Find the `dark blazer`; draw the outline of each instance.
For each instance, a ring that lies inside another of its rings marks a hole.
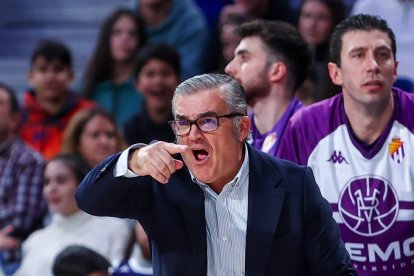
[[[356,275],[339,234],[338,228],[332,217],[332,212],[329,204],[321,195],[311,170],[286,161],[279,160],[257,151],[249,146],[249,178],[247,231],[245,260],[245,275],[284,275],[288,276],[301,275]],[[113,171],[119,155],[115,155],[106,160],[89,173],[77,190],[76,197],[79,208],[93,215],[138,219],[151,239],[154,275],[207,275],[207,246],[203,191],[197,184],[193,183],[186,167],[173,174],[168,184],[164,185],[147,176],[133,178],[115,177]]]

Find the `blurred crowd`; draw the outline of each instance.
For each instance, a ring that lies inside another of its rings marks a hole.
[[[80,85],[73,85],[74,75],[71,50],[62,42],[53,38],[38,41],[32,52],[28,74],[28,88],[20,102],[7,79],[0,79],[0,275],[90,275],[94,272],[104,273],[99,275],[152,275],[150,249],[146,235],[139,223],[126,219],[91,216],[77,208],[74,196],[77,187],[89,170],[108,157],[137,143],[149,144],[154,140],[174,142],[175,136],[168,122],[173,120],[171,102],[176,86],[190,77],[208,72],[225,73],[240,81],[246,91],[252,125],[253,146],[275,155],[280,143],[272,133],[277,122],[285,125],[296,110],[340,94],[342,87],[332,82],[328,67],[330,60],[330,39],[336,25],[352,14],[363,13],[377,15],[386,20],[395,34],[398,51],[398,78],[394,84],[409,93],[414,91],[414,20],[412,14],[414,1],[404,0],[153,0],[137,0],[134,7],[122,7],[111,12],[102,24],[94,52],[90,56]],[[256,67],[248,68],[249,50],[262,46],[259,37],[273,52],[274,57],[285,55],[289,73],[289,79],[278,84],[278,89],[268,89],[267,74]],[[266,34],[256,32],[254,23],[258,20],[273,21],[280,25],[280,38],[269,37],[277,43],[265,41]],[[282,44],[287,36],[292,36],[290,44]],[[292,53],[279,48],[290,48]]]

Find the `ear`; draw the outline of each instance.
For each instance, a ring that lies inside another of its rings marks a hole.
[[[271,82],[280,82],[286,76],[287,72],[287,68],[285,63],[281,62],[275,62],[270,65],[269,74],[269,78]]]
[[[328,69],[330,77],[333,83],[340,86],[343,84],[342,76],[340,68],[335,63],[331,62],[329,62],[328,65]]]
[[[399,64],[399,61],[397,60],[395,60],[394,74],[393,78],[395,83],[395,81],[396,81],[398,77],[397,73],[397,69]]]
[[[248,116],[245,116],[241,117],[241,122],[239,128],[239,136],[240,142],[245,141],[247,138],[249,134],[250,130],[250,120]]]

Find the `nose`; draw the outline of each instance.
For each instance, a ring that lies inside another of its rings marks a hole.
[[[110,139],[109,134],[101,134],[98,139],[98,140],[100,143],[101,144],[108,144],[111,138]]]
[[[122,39],[129,39],[127,38],[131,37],[131,35],[129,31],[127,30],[122,30],[119,35]]]
[[[164,78],[163,78],[162,74],[158,73],[160,74],[155,74],[155,76],[153,78],[153,82],[154,84],[158,84],[158,85],[163,83]]]
[[[46,194],[52,194],[54,192],[55,188],[55,186],[53,182],[51,181],[47,184],[49,185],[44,186],[43,191]]]
[[[55,78],[57,74],[54,69],[50,69],[46,71],[45,78],[50,81],[51,80]]]
[[[315,16],[311,16],[309,19],[310,26],[313,28],[315,28],[318,22],[317,17]]]
[[[195,141],[201,139],[202,135],[202,133],[199,129],[196,124],[192,124],[190,127],[190,132],[188,134],[188,138],[193,141]]]
[[[232,77],[234,77],[236,72],[235,71],[235,67],[234,65],[235,59],[232,59],[225,68],[225,73],[231,76]]]
[[[374,53],[370,51],[370,52],[367,59],[368,66],[367,66],[369,71],[375,71],[375,72],[379,70],[379,66]]]

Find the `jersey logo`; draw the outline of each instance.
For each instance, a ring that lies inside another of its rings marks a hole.
[[[398,137],[394,137],[391,142],[390,142],[388,147],[391,158],[396,162],[399,163],[403,160],[405,156],[404,149],[404,142]]]
[[[385,179],[378,176],[366,175],[351,179],[345,186],[341,193],[338,204],[338,209],[341,217],[346,226],[353,232],[363,236],[376,236],[388,230],[394,223],[397,217],[399,206],[397,196],[391,184]]]
[[[331,156],[331,157],[326,161],[331,162],[335,164],[338,163],[340,164],[344,162],[347,164],[348,164],[347,160],[342,155],[341,151],[338,151],[338,154],[336,150],[334,150],[332,155]]]
[[[276,142],[277,141],[277,137],[276,132],[271,132],[273,133],[268,134],[265,139],[262,146],[261,151],[268,153],[272,148]]]

